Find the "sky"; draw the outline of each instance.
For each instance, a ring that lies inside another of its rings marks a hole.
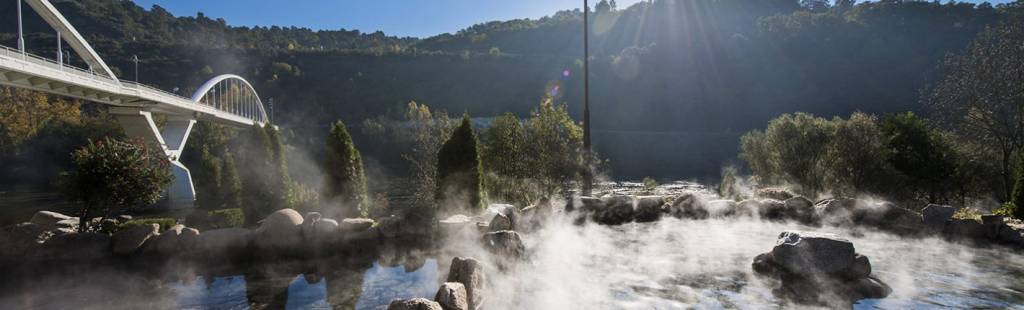
[[[212,18],[224,18],[230,25],[239,26],[294,26],[310,28],[318,30],[355,29],[365,32],[382,31],[389,35],[418,37],[422,38],[444,33],[452,33],[475,24],[489,21],[525,18],[537,18],[550,15],[558,11],[582,7],[582,0],[134,0],[138,4],[147,9],[158,4],[177,16],[195,16],[198,11]],[[623,9],[642,0],[617,0],[618,6]],[[992,4],[1009,2],[1009,0],[991,0]],[[600,0],[590,0],[591,6]]]
[[[332,30],[341,29],[357,29],[364,32],[384,31],[387,35],[426,37],[444,33],[452,33],[472,25],[482,22],[523,18],[537,18],[550,15],[558,11],[582,7],[582,0],[289,0],[134,0],[138,4],[148,10],[155,3],[177,16],[195,16],[198,11],[212,18],[224,18],[230,25],[239,26],[269,25],[290,26]],[[623,8],[641,0],[617,0],[619,7]],[[599,0],[591,0],[591,7]]]

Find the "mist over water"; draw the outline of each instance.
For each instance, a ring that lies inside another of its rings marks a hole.
[[[1002,247],[983,248],[948,242],[938,238],[905,238],[864,228],[813,227],[748,218],[681,220],[666,216],[657,222],[607,226],[595,224],[574,224],[575,214],[554,213],[539,229],[522,233],[529,253],[526,260],[516,261],[490,254],[481,245],[479,232],[473,231],[424,245],[378,243],[338,257],[308,262],[286,262],[211,270],[187,265],[157,269],[145,266],[91,266],[26,272],[26,280],[7,281],[0,291],[0,309],[60,309],[73,308],[96,309],[147,308],[158,309],[292,309],[327,308],[384,309],[393,298],[433,297],[440,284],[446,279],[452,257],[475,257],[484,264],[487,280],[485,309],[619,309],[770,308],[795,306],[773,296],[774,280],[756,276],[750,267],[754,256],[771,250],[780,232],[793,229],[835,233],[852,241],[858,252],[870,258],[874,276],[893,287],[893,293],[887,299],[859,301],[853,308],[899,309],[928,307],[1024,309],[1024,256]],[[683,185],[682,190],[695,191]]]

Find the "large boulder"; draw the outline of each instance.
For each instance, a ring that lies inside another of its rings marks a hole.
[[[382,237],[388,238],[419,237],[430,236],[432,231],[431,223],[407,218],[399,216],[391,216],[380,220],[378,228]]]
[[[440,232],[447,236],[461,235],[468,234],[475,232],[476,222],[471,218],[467,216],[459,214],[457,214],[438,221],[438,228]]]
[[[265,250],[274,250],[285,251],[295,249],[303,245],[302,225],[304,221],[303,217],[296,211],[292,209],[282,209],[272,213],[264,220],[256,231],[255,245],[258,249]]]
[[[45,241],[54,235],[39,225],[31,223],[23,223],[21,224],[6,226],[0,229],[0,258],[22,259],[33,255]]]
[[[829,307],[848,307],[854,301],[866,298],[883,298],[891,294],[891,288],[876,278],[871,277],[872,269],[868,257],[856,253],[852,243],[833,234],[791,231],[781,233],[773,251],[756,256],[751,266],[756,273],[777,278],[781,286],[772,292],[778,297],[801,303],[825,305]]]
[[[59,222],[73,219],[76,221],[79,219],[59,213],[50,211],[39,211],[34,214],[29,222],[35,224],[44,229],[49,230],[56,229]]]
[[[771,187],[769,188],[762,188],[758,189],[754,192],[754,196],[758,198],[771,199],[775,200],[784,201],[797,196],[797,195],[785,188],[775,187]]]
[[[706,219],[709,215],[709,213],[702,198],[692,193],[684,193],[674,199],[668,207],[668,213],[677,218],[694,219]]]
[[[193,228],[186,227],[183,225],[177,224],[153,239],[148,249],[160,257],[168,258],[180,255],[194,247],[199,237],[199,231]]]
[[[662,214],[667,212],[666,201],[664,196],[638,196],[636,201],[635,216],[636,222],[651,222],[659,220]]]
[[[614,196],[608,196],[601,198],[601,208],[593,213],[592,219],[596,222],[608,225],[618,225],[631,222],[635,219],[635,215],[636,197],[632,196],[618,195]]]
[[[947,222],[944,228],[943,232],[949,239],[958,239],[979,240],[985,238],[986,234],[986,227],[981,223],[972,219],[952,219]]]
[[[934,231],[942,231],[944,228],[947,221],[951,220],[956,211],[954,207],[945,205],[929,204],[921,211],[924,225],[928,228]]]
[[[374,220],[366,218],[347,218],[342,220],[339,224],[339,228],[341,232],[346,233],[357,232],[361,232],[369,230],[375,224]]]
[[[133,227],[119,231],[112,236],[113,242],[113,253],[117,255],[130,255],[135,253],[151,238],[159,236],[159,224],[155,224],[144,225]]]
[[[111,257],[111,238],[106,235],[95,233],[75,233],[55,236],[42,245],[38,254],[38,257],[43,260],[70,261],[79,261],[83,262],[103,260]]]
[[[504,215],[510,221],[512,229],[518,227],[520,219],[520,210],[516,206],[509,204],[490,204],[488,209],[492,210],[498,214]]]
[[[995,239],[1002,243],[1020,246],[1024,246],[1024,224],[1019,221],[1015,221],[1011,222],[1005,222],[999,228],[998,234]]]
[[[392,301],[389,305],[387,309],[390,310],[443,310],[440,304],[434,301],[429,300],[424,298],[415,298],[413,299],[407,299],[403,300],[397,299]]]
[[[848,227],[853,226],[854,222],[853,210],[857,207],[858,201],[853,199],[845,198],[834,198],[821,200],[814,205],[814,214],[816,221],[824,225]]]
[[[709,217],[717,218],[730,217],[736,214],[737,202],[732,200],[721,199],[719,200],[712,200],[705,203],[707,213]]]
[[[605,206],[602,200],[598,198],[587,196],[578,196],[571,199],[567,202],[565,209],[566,211],[571,212],[575,211],[592,212],[600,211]]]
[[[195,254],[212,259],[231,258],[235,258],[243,256],[248,253],[253,234],[250,230],[243,228],[227,228],[204,231],[197,239],[195,249]]]
[[[461,283],[465,287],[469,309],[478,309],[483,303],[484,298],[483,296],[484,286],[486,279],[482,264],[478,261],[472,258],[467,258],[455,257],[452,261],[446,282],[454,282]]]
[[[516,231],[506,230],[504,231],[500,231],[487,233],[483,237],[484,246],[490,251],[503,257],[512,258],[521,258],[525,256],[526,250],[520,235]]]
[[[855,221],[860,224],[880,228],[894,233],[903,234],[915,234],[920,232],[924,228],[921,214],[914,211],[902,208],[888,202],[882,202],[875,204],[867,205],[855,212]]]
[[[788,272],[805,275],[811,275],[823,273],[832,274],[837,274],[849,268],[855,262],[855,252],[853,244],[848,240],[833,234],[824,233],[793,231],[785,231],[779,235],[777,243],[771,252],[776,262]]]
[[[784,201],[785,209],[784,214],[787,219],[794,220],[804,224],[813,224],[815,221],[815,212],[814,203],[805,197],[797,196]]]
[[[490,221],[488,230],[491,232],[501,231],[508,230],[513,230],[514,228],[512,220],[504,214],[498,212]]]
[[[457,282],[444,282],[441,286],[435,296],[435,301],[445,310],[469,310],[468,295],[465,286],[461,283]]]

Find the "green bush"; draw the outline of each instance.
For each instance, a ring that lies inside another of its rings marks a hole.
[[[438,154],[436,199],[440,205],[458,209],[444,211],[466,211],[474,214],[484,208],[482,168],[477,138],[471,125],[469,115],[464,115],[460,126],[455,129],[451,136],[442,146]]]
[[[1016,179],[1010,199],[1005,206],[1009,212],[1006,212],[1014,218],[1019,219],[1024,219],[1024,156],[1020,156],[1016,174]]]
[[[227,228],[239,228],[245,226],[245,218],[244,211],[240,208],[232,208],[230,209],[224,209],[208,211],[197,210],[187,217],[187,222],[189,226],[203,230],[207,230]]]
[[[142,226],[147,226],[153,224],[158,224],[160,227],[160,232],[163,232],[177,224],[177,220],[172,218],[148,218],[144,219],[134,219],[119,225],[118,230],[123,230],[137,227]]]
[[[323,211],[330,217],[340,218],[358,216],[365,216],[370,213],[368,209],[369,205],[367,201],[367,187],[360,153],[355,147],[351,137],[344,123],[339,120],[333,124],[327,140],[324,168],[325,172],[325,187],[324,191],[325,203],[335,205],[330,209]]]
[[[104,216],[141,205],[148,205],[156,203],[173,178],[170,171],[169,160],[160,148],[151,146],[141,141],[126,142],[108,138],[97,142],[90,141],[88,145],[75,151],[72,156],[75,167],[72,171],[64,173],[61,180],[63,190],[72,198],[82,202],[80,229],[86,229],[86,221],[96,215]]]

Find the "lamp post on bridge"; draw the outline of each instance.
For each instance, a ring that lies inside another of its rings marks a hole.
[[[22,0],[16,0],[17,4],[17,11],[18,33],[18,47],[19,51],[23,54],[25,53],[25,43],[23,35],[22,16],[22,9],[21,4]]]
[[[138,55],[133,55],[132,60],[134,62],[135,76],[135,82],[138,83],[139,81],[138,68],[139,58],[136,56]]]

